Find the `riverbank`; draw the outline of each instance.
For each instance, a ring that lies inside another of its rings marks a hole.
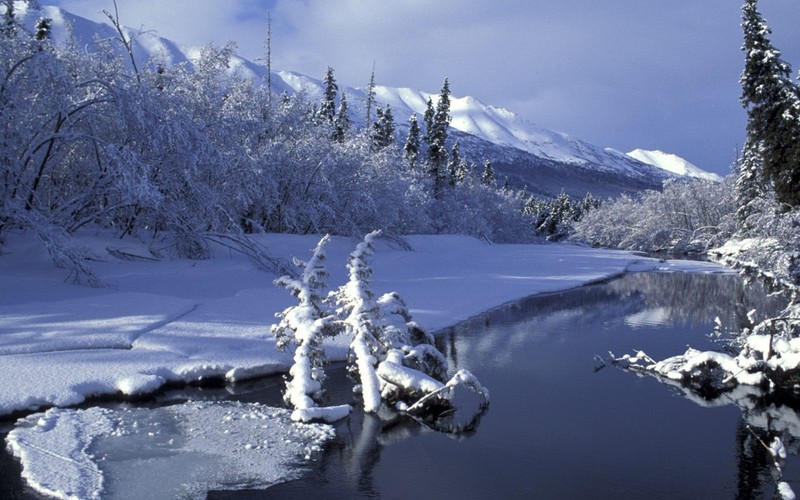
[[[53,266],[40,243],[28,235],[9,235],[0,266],[0,414],[77,404],[91,396],[107,394],[133,395],[151,392],[169,382],[191,382],[210,377],[225,377],[229,382],[288,370],[290,355],[276,350],[269,331],[275,313],[292,304],[294,299],[271,283],[276,276],[257,270],[251,261],[224,248],[215,248],[215,258],[206,261],[123,259],[112,254],[151,256],[144,245],[134,240],[121,241],[98,235],[83,235],[80,241],[100,258],[91,265],[109,287],[91,288],[64,283],[66,272]],[[463,236],[412,236],[405,239],[413,250],[402,249],[396,242],[382,241],[377,244],[374,262],[373,289],[379,293],[397,290],[409,305],[415,320],[432,332],[504,303],[528,295],[567,289],[632,270],[688,267],[717,273],[721,268],[711,263],[650,260],[627,252],[592,249],[573,245],[493,245]],[[308,259],[318,236],[264,235],[260,240],[275,257]],[[347,238],[333,238],[327,249],[331,289],[345,283],[347,257],[357,242]],[[346,352],[346,338],[328,345],[330,357],[340,360]]]

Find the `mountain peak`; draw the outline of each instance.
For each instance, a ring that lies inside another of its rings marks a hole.
[[[706,171],[675,154],[665,152],[658,150],[652,150],[636,149],[626,154],[637,160],[647,164],[652,165],[677,175],[703,179],[714,181],[722,181],[719,175]]]

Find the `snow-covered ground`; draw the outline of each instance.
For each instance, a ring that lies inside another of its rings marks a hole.
[[[247,258],[219,247],[213,260],[119,260],[108,249],[149,257],[146,246],[134,240],[117,240],[99,235],[82,235],[81,242],[103,258],[92,265],[109,287],[96,289],[64,283],[65,271],[54,267],[40,244],[31,236],[11,234],[0,256],[0,414],[74,405],[96,394],[138,394],[155,390],[168,381],[191,381],[218,375],[231,381],[287,370],[291,353],[277,352],[269,329],[276,313],[295,302],[285,290],[273,286],[274,276],[259,270]],[[406,300],[416,321],[433,332],[504,303],[528,295],[570,288],[625,272],[655,269],[718,270],[719,266],[709,263],[660,261],[625,252],[600,250],[570,245],[495,245],[462,236],[415,236],[404,238],[413,250],[404,250],[395,242],[380,240],[376,246],[372,287],[377,294],[395,290]],[[206,402],[203,407],[162,410],[157,414],[130,416],[98,409],[78,410],[58,408],[20,420],[9,440],[16,455],[21,457],[29,483],[62,496],[96,496],[125,479],[109,477],[109,464],[102,465],[107,484],[90,472],[97,464],[97,436],[106,436],[106,446],[128,448],[109,442],[107,429],[131,434],[136,421],[155,422],[155,426],[176,420],[175,412],[201,412],[213,421],[171,431],[164,454],[188,451],[210,457],[208,463],[227,460],[210,452],[216,445],[196,450],[189,445],[211,437],[194,431],[197,426],[213,427],[215,432],[225,432],[221,422],[256,415],[287,420],[280,425],[251,436],[231,453],[251,452],[266,441],[292,444],[293,440],[273,439],[275,433],[288,434],[292,428],[286,417],[263,407],[234,407]],[[261,240],[276,257],[308,259],[319,236],[266,235]],[[326,247],[332,289],[346,282],[346,258],[358,242],[345,238],[333,238]],[[349,338],[328,344],[329,356],[342,360]],[[299,441],[307,448],[325,439],[324,426]],[[88,470],[77,466],[78,476],[59,469],[61,461],[76,464],[82,460],[92,463]],[[254,484],[270,484],[290,471],[247,479]],[[282,464],[298,453],[282,447],[275,459]],[[231,477],[207,477],[206,487],[218,487]],[[232,473],[247,473],[248,469],[236,468]],[[153,429],[148,437],[159,438]],[[61,457],[48,465],[53,455]]]

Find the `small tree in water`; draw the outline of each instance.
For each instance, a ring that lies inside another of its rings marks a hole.
[[[350,410],[349,406],[320,409],[316,404],[323,394],[322,383],[325,379],[323,367],[325,357],[322,342],[324,337],[337,334],[335,319],[324,306],[322,293],[326,286],[326,280],[329,274],[325,267],[326,254],[324,248],[330,237],[324,236],[317,245],[310,260],[305,262],[295,258],[295,264],[303,270],[301,278],[283,276],[274,283],[287,289],[297,298],[299,303],[275,315],[281,320],[278,324],[272,325],[271,330],[280,351],[291,345],[295,346],[294,363],[290,370],[284,395],[285,402],[295,408],[292,419],[306,421],[316,418],[327,420],[336,420],[345,416]]]
[[[440,430],[460,431],[476,422],[481,410],[469,419],[470,424],[453,426],[445,422],[437,427],[436,422],[442,410],[454,408],[453,396],[456,389],[464,387],[478,395],[480,410],[488,405],[488,392],[470,372],[461,370],[445,383],[447,361],[434,345],[433,338],[414,322],[403,299],[395,291],[376,298],[370,287],[372,271],[370,261],[374,253],[374,241],[380,234],[380,230],[368,234],[350,255],[348,266],[349,281],[329,296],[338,306],[334,314],[326,310],[321,292],[328,274],[324,267],[325,254],[323,248],[328,239],[327,235],[318,245],[311,260],[307,263],[297,260],[296,264],[304,270],[301,278],[281,277],[275,284],[288,288],[300,303],[279,313],[280,323],[271,327],[279,348],[284,349],[290,344],[295,344],[295,363],[291,370],[285,397],[286,402],[295,407],[293,419],[305,421],[320,419],[331,421],[346,416],[350,409],[349,405],[321,408],[315,405],[322,392],[321,384],[324,379],[322,338],[340,331],[351,336],[349,370],[357,377],[365,412],[376,413],[384,402],[393,405],[395,409],[431,423]]]

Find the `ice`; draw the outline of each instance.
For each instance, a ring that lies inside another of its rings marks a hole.
[[[83,410],[55,409],[21,419],[6,439],[12,451],[22,462],[25,480],[37,491],[61,498],[147,499],[197,498],[214,489],[265,488],[273,484],[299,477],[306,461],[319,453],[323,444],[334,436],[333,428],[324,424],[305,424],[292,422],[289,410],[273,408],[255,403],[217,402],[192,402],[157,409],[138,408],[115,410],[95,407]]]

